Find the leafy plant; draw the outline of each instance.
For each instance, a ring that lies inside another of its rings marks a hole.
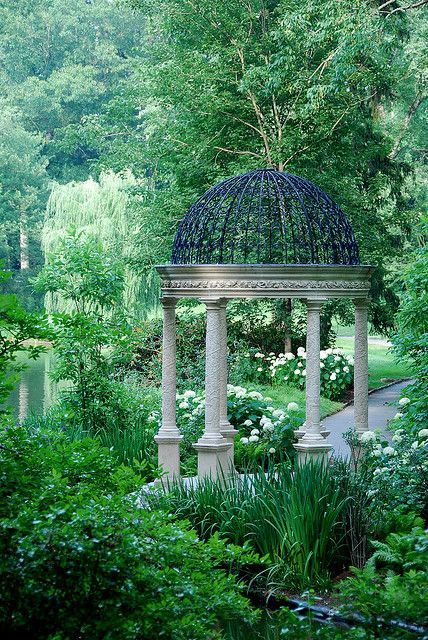
[[[260,467],[252,473],[216,481],[201,479],[196,487],[178,483],[169,486],[167,495],[161,498],[161,504],[166,504],[178,515],[191,521],[203,538],[208,539],[216,531],[222,537],[236,544],[250,543],[253,549],[269,560],[268,582],[273,587],[301,588],[321,583],[327,579],[343,541],[342,517],[345,501],[335,486],[329,469],[318,463],[309,463],[293,470],[284,462],[278,468],[270,467],[268,474]]]
[[[0,433],[2,519],[0,525],[0,585],[2,596],[0,606],[0,630],[8,636],[24,634],[30,639],[79,637],[88,639],[114,637],[132,640],[149,640],[157,635],[182,640],[204,640],[208,637],[220,638],[219,623],[235,618],[250,621],[253,617],[249,604],[240,594],[240,589],[234,577],[221,568],[228,565],[237,569],[252,556],[215,538],[207,544],[199,541],[186,523],[177,523],[167,514],[142,508],[136,498],[142,482],[131,470],[119,465],[110,453],[92,440],[70,442],[62,433],[46,431],[30,432],[21,427]]]

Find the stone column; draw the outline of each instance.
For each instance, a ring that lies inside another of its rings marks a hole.
[[[219,412],[220,418],[220,433],[225,438],[227,443],[231,445],[228,452],[228,463],[230,472],[234,469],[234,439],[238,432],[230,423],[227,416],[227,387],[228,373],[227,350],[227,323],[226,314],[227,300],[224,299],[220,301],[220,390],[219,396],[220,400]]]
[[[219,299],[208,300],[201,300],[206,304],[207,314],[206,344],[205,385],[206,400],[205,413],[205,427],[203,435],[194,446],[198,453],[198,475],[201,479],[209,475],[213,480],[228,474],[229,452],[230,446],[220,432],[220,395],[222,368],[221,327],[221,303]]]
[[[308,459],[327,459],[332,447],[321,434],[320,415],[320,310],[324,301],[308,299],[307,304],[308,313],[307,318],[306,363],[306,420],[305,433],[294,446],[298,452],[299,464]]]
[[[354,299],[355,311],[355,344],[354,348],[355,352],[354,359],[354,412],[355,430],[359,438],[368,428],[368,311],[369,299]]]
[[[176,424],[176,325],[175,312],[176,300],[172,298],[162,298],[161,302],[163,307],[163,338],[162,361],[162,425],[155,439],[158,446],[158,462],[164,473],[164,477],[169,480],[180,476],[180,455],[179,446],[182,438]]]

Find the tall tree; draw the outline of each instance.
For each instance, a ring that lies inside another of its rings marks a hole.
[[[42,145],[42,140],[40,135],[29,132],[24,128],[22,115],[17,111],[3,105],[0,112],[0,226],[6,240],[7,250],[8,266],[15,269],[28,270],[30,266],[29,241],[29,229],[34,229],[40,221],[44,206],[48,184],[48,177],[46,171],[47,160],[41,155]]]
[[[375,283],[375,318],[381,327],[391,313],[383,312],[394,297],[392,291],[384,286],[385,259],[400,253],[402,238],[411,231],[412,213],[403,197],[402,182],[410,167],[390,156],[392,141],[383,127],[383,103],[392,96],[399,81],[408,70],[400,52],[407,33],[407,17],[399,11],[385,17],[379,3],[363,0],[237,0],[130,0],[130,4],[143,12],[147,20],[147,44],[143,49],[138,88],[131,98],[139,98],[141,125],[139,131],[151,169],[167,181],[171,177],[169,216],[171,220],[181,218],[183,203],[189,203],[213,182],[237,172],[260,166],[272,166],[307,176],[325,188],[350,216],[361,246],[363,260],[379,265]]]
[[[135,187],[142,186],[129,172],[119,175],[109,172],[101,173],[98,181],[91,179],[84,182],[71,182],[64,185],[55,184],[49,198],[42,234],[42,244],[46,259],[46,265],[50,265],[51,256],[56,254],[63,242],[66,231],[72,229],[77,231],[82,242],[94,240],[101,242],[105,252],[116,260],[122,267],[124,276],[121,303],[130,318],[144,318],[157,300],[157,288],[150,272],[141,267],[141,261],[137,248],[140,243],[135,240],[143,234],[143,221],[140,216],[135,216],[130,206],[130,194]],[[71,298],[65,299],[57,294],[47,293],[45,304],[47,312],[70,311]]]

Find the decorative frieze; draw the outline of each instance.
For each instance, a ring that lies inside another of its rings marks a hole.
[[[343,280],[329,281],[317,280],[311,281],[289,280],[200,280],[162,280],[162,289],[243,289],[256,290],[265,289],[284,290],[295,289],[318,290],[333,290],[337,289],[356,290],[369,290],[370,286],[369,281],[351,281]]]

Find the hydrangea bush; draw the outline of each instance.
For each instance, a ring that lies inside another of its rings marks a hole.
[[[400,411],[392,422],[393,434],[390,442],[384,439],[379,431],[367,431],[361,437],[361,442],[366,453],[365,462],[372,472],[371,494],[392,508],[403,508],[407,511],[413,511],[428,516],[428,428],[422,429],[416,434],[399,427],[399,423],[402,418]]]
[[[245,354],[249,362],[245,368],[251,372],[253,379],[263,384],[274,383],[286,383],[304,389],[306,381],[306,352],[304,347],[298,347],[296,356],[292,352],[276,355],[272,352],[268,354],[255,351]],[[336,348],[330,348],[320,351],[321,385],[321,391],[322,395],[333,400],[340,399],[345,391],[352,385],[354,366],[354,360],[353,356],[345,354],[343,350]]]
[[[290,402],[285,411],[271,405],[272,399],[264,396],[260,392],[239,386],[228,385],[228,420],[240,432],[236,438],[235,455],[237,466],[243,466],[252,461],[257,463],[263,459],[278,460],[285,455],[294,456],[292,444],[295,438],[294,431],[302,424],[304,419],[296,402]],[[192,390],[187,390],[177,396],[177,425],[183,437],[182,446],[182,461],[184,473],[194,473],[196,469],[196,454],[193,445],[203,433],[205,412],[205,393],[198,394]],[[151,420],[160,423],[160,412],[154,412],[151,416]]]

